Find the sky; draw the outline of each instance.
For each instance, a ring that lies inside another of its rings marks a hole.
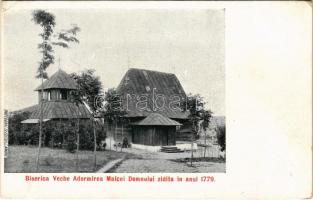
[[[46,9],[55,15],[56,19],[55,31],[68,28],[73,24],[77,24],[81,29],[77,37],[81,43],[74,44],[68,49],[55,48],[55,63],[49,67],[48,72],[50,76],[60,68],[68,73],[76,72],[92,68],[96,70],[96,75],[100,76],[104,88],[117,87],[128,68],[139,68],[172,73],[176,74],[186,93],[201,94],[207,103],[207,108],[212,110],[215,115],[225,115],[225,40],[225,27],[224,10],[219,9],[213,10],[200,9],[196,10],[139,9],[113,9],[109,8],[93,9]],[[40,80],[35,79],[36,72],[40,58],[37,46],[41,39],[38,35],[41,31],[40,27],[31,20],[32,9],[7,9],[3,14],[2,39],[3,62],[4,108],[12,111],[37,104],[38,97],[34,89],[40,84]]]

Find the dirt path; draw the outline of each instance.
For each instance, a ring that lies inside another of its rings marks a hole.
[[[190,157],[190,153],[173,153],[151,152],[143,150],[133,149],[125,149],[124,151],[134,154],[138,155],[138,158],[132,158],[125,160],[109,172],[122,173],[194,173],[198,172],[202,173],[215,172],[225,172],[225,163],[209,162],[196,162],[192,167],[186,163],[181,163],[172,161],[173,159],[186,158]]]

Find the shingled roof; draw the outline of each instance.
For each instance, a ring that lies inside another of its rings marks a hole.
[[[181,124],[177,122],[176,121],[162,115],[158,113],[150,113],[146,118],[141,120],[138,122],[133,123],[132,125],[149,126],[153,125],[154,126],[180,126]]]
[[[64,71],[60,69],[55,73],[48,79],[44,81],[42,85],[39,86],[34,90],[36,91],[41,90],[41,88],[43,84],[43,89],[50,89],[54,88],[65,89],[77,89],[77,85],[74,79],[70,77],[71,76]]]
[[[188,113],[173,109],[169,108],[169,103],[170,99],[174,96],[179,96],[182,100],[186,98],[185,92],[183,88],[175,74],[134,68],[130,68],[126,73],[117,88],[117,92],[122,95],[124,108],[127,107],[127,117],[144,117],[149,115],[150,113],[155,112],[159,113],[166,117],[172,118],[183,119],[187,119]],[[127,94],[134,96],[148,95],[148,109],[144,110],[136,108],[136,101],[126,101]],[[153,110],[153,99],[152,97],[153,89],[155,94],[160,94],[165,96],[166,101],[165,105],[162,110]]]
[[[43,102],[42,112],[43,114],[43,119],[62,119],[79,118],[83,119],[86,118],[90,118],[91,116],[90,112],[85,105],[81,104],[77,106],[75,103],[71,102],[59,101],[61,102],[53,101],[52,101]],[[37,106],[33,111],[30,116],[29,119],[39,119],[40,117],[40,107],[38,104]]]

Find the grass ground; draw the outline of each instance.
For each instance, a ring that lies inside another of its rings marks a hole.
[[[125,155],[125,160],[108,172],[117,173],[200,173],[221,172],[225,172],[225,160],[217,158],[208,158],[204,159],[196,156],[193,160],[193,166],[190,166],[190,152],[176,153],[171,154],[160,152],[151,152],[143,150],[133,149],[124,149],[123,152],[109,151],[97,151],[97,165],[94,169],[94,156],[92,151],[79,151],[79,169],[76,168],[76,153],[70,153],[65,150],[61,149],[42,148],[40,156],[40,164],[38,172],[47,173],[63,173],[86,172],[95,172],[109,162],[124,157]],[[37,146],[9,146],[9,154],[5,161],[5,172],[10,173],[28,173],[35,172],[36,166]]]
[[[127,159],[132,158],[136,158],[136,156],[132,154],[123,152],[109,151],[98,151],[96,156],[97,160],[96,164],[96,168],[94,168],[94,155],[92,151],[79,151],[78,158],[79,156],[79,167],[77,171],[76,164],[76,153],[70,153],[65,150],[61,149],[42,148],[40,155],[40,164],[38,172],[47,173],[63,173],[86,172],[92,172],[96,171],[110,161],[121,158],[124,154]],[[28,173],[35,172],[36,168],[36,164],[37,146],[9,146],[9,151],[8,158],[6,158],[4,163],[5,167],[4,171],[7,173]]]

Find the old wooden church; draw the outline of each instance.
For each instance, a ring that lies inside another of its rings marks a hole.
[[[138,147],[142,145],[156,147],[167,146],[176,145],[176,141],[179,140],[186,139],[191,133],[191,131],[180,134],[179,130],[184,130],[188,127],[187,120],[188,112],[183,112],[180,106],[183,100],[185,102],[186,95],[183,88],[175,74],[141,69],[131,68],[125,74],[117,88],[117,91],[121,96],[122,107],[127,113],[125,117],[127,122],[119,123],[117,130],[111,130],[111,135],[115,141],[119,142],[126,137],[133,145]]]

